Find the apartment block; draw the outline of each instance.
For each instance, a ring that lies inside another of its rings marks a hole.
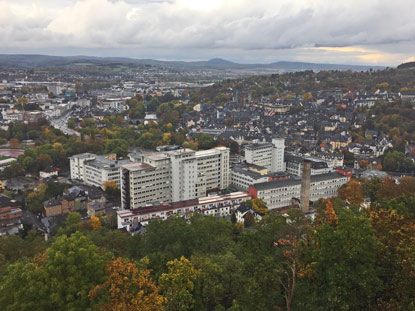
[[[133,209],[142,208],[149,204],[160,203],[185,201],[205,196],[208,191],[222,190],[228,188],[230,183],[229,154],[229,148],[221,147],[209,150],[197,152],[190,149],[183,149],[143,154],[139,157],[134,158],[137,162],[123,165],[121,171],[121,179],[122,209]]]
[[[153,202],[172,202],[171,187],[171,166],[169,157],[162,153],[153,153],[145,156],[141,163],[131,163],[123,165],[121,175],[122,180],[121,185],[121,203],[123,209],[134,209],[146,206],[146,204]]]
[[[119,189],[121,185],[121,180],[120,169],[121,165],[130,162],[127,160],[117,161],[112,155],[108,156],[101,156],[88,153],[76,155],[69,158],[70,162],[71,179],[76,180],[80,180],[87,185],[100,187],[102,188],[104,183],[110,181],[114,181]]]
[[[144,207],[139,209],[123,210],[117,211],[117,221],[119,229],[125,228],[126,229],[133,234],[138,224],[142,224],[146,225],[151,219],[158,219],[165,220],[174,215],[176,216],[185,217],[194,213],[199,213],[203,215],[207,215],[223,217],[228,216],[240,206],[245,201],[252,198],[247,192],[234,192],[234,193],[204,197],[196,199],[188,200],[177,202],[166,203]]]
[[[245,147],[245,159],[247,163],[265,167],[272,172],[277,172],[284,171],[284,162],[285,138],[273,138],[271,143],[267,142],[256,142]]]
[[[306,156],[298,156],[287,153],[285,153],[285,158],[284,158],[286,170],[287,173],[297,176],[302,176],[303,168],[305,161],[311,161],[311,175],[315,175],[328,173],[332,171],[333,169],[332,163],[319,158],[317,158]]]
[[[294,197],[297,201],[300,197],[301,191],[301,178],[292,179],[280,180],[276,180],[269,182],[255,184],[249,187],[249,194],[254,198],[262,198],[267,205],[269,209],[276,209],[288,207],[291,205],[291,201]],[[340,187],[348,181],[349,178],[337,172],[331,172],[333,173],[328,173],[316,175],[311,175],[310,180],[310,201],[314,202],[321,198],[327,198],[336,196]]]

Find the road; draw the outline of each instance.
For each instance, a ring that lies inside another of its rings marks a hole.
[[[58,118],[50,119],[50,121],[51,125],[56,128],[61,130],[64,134],[69,135],[75,135],[79,137],[80,137],[80,133],[67,127],[67,122],[70,117],[71,117],[71,113],[69,112]]]

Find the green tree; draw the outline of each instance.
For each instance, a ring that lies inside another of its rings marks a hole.
[[[379,292],[381,285],[377,264],[380,246],[374,235],[373,231],[367,218],[363,216],[357,216],[348,210],[343,210],[337,216],[336,221],[324,222],[316,228],[314,239],[315,243],[312,249],[312,258],[309,263],[311,269],[309,286],[313,291],[309,300],[314,306],[319,306],[318,310],[368,310]],[[306,309],[311,309],[314,307],[309,305]]]
[[[159,284],[162,292],[167,299],[167,310],[172,311],[183,311],[192,310],[194,303],[193,293],[194,287],[194,281],[198,276],[200,272],[193,265],[189,260],[182,256],[180,260],[176,259],[167,263],[168,273],[163,273],[159,279]]]
[[[104,269],[106,262],[106,258],[99,254],[97,247],[80,232],[75,232],[69,238],[63,235],[58,238],[47,251],[47,259],[44,264],[44,268],[46,273],[46,281],[49,286],[49,304],[56,310],[87,310],[90,306],[90,301],[88,296],[90,289],[97,284],[102,283],[105,279]]]
[[[415,258],[413,255],[415,252],[415,228],[412,223],[392,209],[387,210],[383,210],[372,208],[369,212],[372,225],[375,230],[376,237],[382,244],[380,255],[378,261],[384,286],[381,294],[377,302],[377,306],[383,306],[384,310],[399,310],[401,311],[414,309],[415,293],[415,289],[412,285],[415,280]]]
[[[50,305],[48,296],[49,286],[47,283],[47,275],[45,270],[40,266],[34,263],[25,263],[19,262],[10,266],[9,267],[7,276],[3,278],[0,288],[0,309],[6,311],[27,311],[32,310],[47,311],[53,305]]]
[[[200,272],[199,276],[195,282],[195,310],[227,310],[233,305],[233,301],[243,295],[247,279],[244,272],[242,260],[230,252],[222,255],[213,255],[209,256],[197,255],[192,258],[192,262]]]
[[[255,224],[255,218],[253,214],[254,213],[252,213],[248,211],[245,215],[244,218],[244,227],[247,228],[253,227]]]
[[[69,118],[67,122],[67,124],[68,128],[73,129],[76,127],[76,122],[74,118]]]
[[[216,143],[213,137],[210,135],[202,133],[198,133],[194,135],[194,140],[197,142],[200,149],[210,149],[216,146]]]
[[[27,263],[20,262],[11,266],[0,287],[0,308],[7,311],[28,310],[64,310],[88,310],[92,307],[87,293],[97,284],[104,282],[105,278],[104,267],[107,260],[105,256],[99,254],[98,250],[82,233],[78,232],[68,237],[64,235],[60,236],[44,254]]]

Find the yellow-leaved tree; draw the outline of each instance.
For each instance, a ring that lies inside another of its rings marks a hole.
[[[89,296],[92,301],[96,303],[95,310],[102,311],[163,311],[166,300],[163,296],[159,294],[159,290],[156,284],[150,277],[150,270],[146,269],[139,270],[134,262],[123,258],[118,258],[106,264],[105,272],[107,276],[107,280],[102,284],[96,286],[90,291]]]

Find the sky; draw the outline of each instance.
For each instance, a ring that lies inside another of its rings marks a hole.
[[[380,65],[395,66],[403,62],[415,60],[415,0],[217,0],[20,0],[0,0],[0,54],[15,54],[79,55],[145,58],[168,60],[205,60],[218,57],[241,63],[269,63],[279,61],[297,61],[323,63]]]

